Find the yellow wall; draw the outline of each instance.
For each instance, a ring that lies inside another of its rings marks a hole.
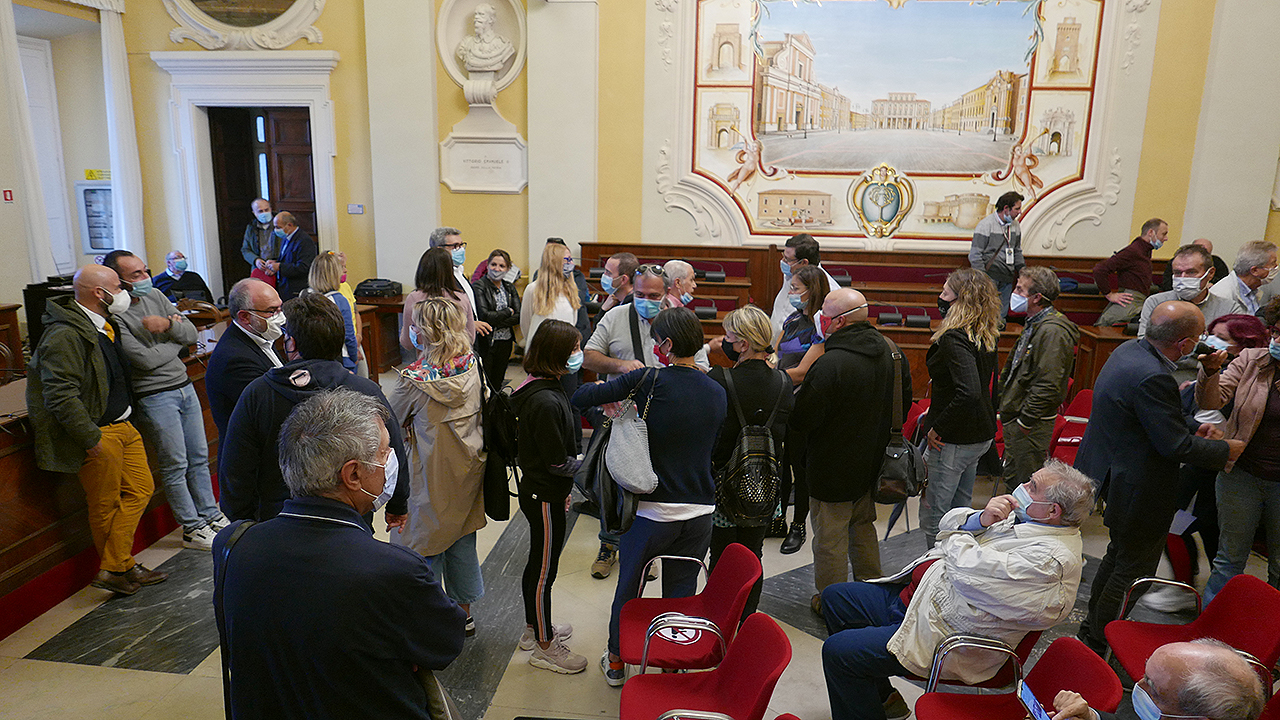
[[[641,199],[643,190],[644,40],[646,2],[614,1],[599,2],[599,88],[598,107],[599,127],[597,236],[600,242],[637,242],[641,240]],[[659,238],[647,238],[657,243]]]
[[[1180,224],[1185,212],[1215,14],[1215,3],[1202,0],[1162,0],[1142,152],[1136,180],[1133,224],[1130,238],[1115,238],[1114,245],[1117,250],[1139,234],[1141,225],[1150,217],[1160,217],[1170,224],[1168,243],[1153,256],[1169,259],[1182,241]]]

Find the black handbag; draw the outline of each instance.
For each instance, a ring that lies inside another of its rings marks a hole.
[[[607,423],[594,432],[582,462],[574,477],[574,482],[588,498],[594,498],[600,506],[600,520],[602,529],[606,534],[620,535],[629,529],[634,520],[638,503],[637,496],[618,485],[609,471],[605,459],[605,452],[609,439],[611,424]]]
[[[902,362],[903,356],[901,351],[891,339],[884,338],[889,348],[894,374],[893,393],[891,398],[892,422],[889,440],[872,499],[878,503],[896,505],[903,503],[909,498],[919,495],[927,480],[927,471],[923,456],[919,448],[906,441],[902,433],[903,426],[902,389],[903,385]]]

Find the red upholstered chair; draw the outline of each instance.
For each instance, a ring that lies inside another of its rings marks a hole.
[[[1153,583],[1180,586],[1194,593],[1195,589],[1184,584],[1155,578],[1143,578],[1134,582],[1126,596],[1119,619],[1107,624],[1105,630],[1108,643],[1121,665],[1132,678],[1137,679],[1144,675],[1146,662],[1155,649],[1168,643],[1187,641],[1205,637],[1217,639],[1236,649],[1249,653],[1266,668],[1274,667],[1280,657],[1280,592],[1253,575],[1244,574],[1232,577],[1197,618],[1184,626],[1139,622],[1124,619],[1131,605],[1130,597],[1136,587]]]
[[[928,411],[930,404],[929,398],[925,398],[914,402],[910,407],[907,416],[904,421],[902,436],[910,441],[914,441],[917,428],[920,420]]]
[[[986,689],[1004,688],[1015,682],[1015,676],[1019,676],[1021,664],[1026,663],[1032,650],[1042,635],[1039,630],[1027,634],[1012,651],[1013,655],[997,672],[991,679],[971,686]],[[976,638],[982,641],[999,643],[1000,648],[992,648],[998,652],[1004,652],[1008,650],[1007,644],[980,636],[955,635],[951,638]],[[951,637],[941,642],[935,652],[935,662],[940,662],[942,657],[950,650],[948,643]],[[964,685],[956,681],[941,679],[940,674],[937,683],[948,685]],[[907,675],[907,679],[923,682],[927,679],[912,675]]]
[[[733,720],[762,720],[776,684],[792,657],[791,643],[777,623],[762,613],[753,613],[744,623],[719,667],[706,672],[671,674],[641,674],[633,676],[624,685],[621,696],[621,720],[651,720],[662,717],[706,718],[705,711],[725,714]]]
[[[1263,711],[1257,720],[1280,720],[1280,695],[1273,695],[1264,707]]]
[[[1052,643],[1025,678],[1026,684],[1044,708],[1052,714],[1053,700],[1060,690],[1070,690],[1080,693],[1092,708],[1105,712],[1114,712],[1123,697],[1123,689],[1119,679],[1109,665],[1074,637],[1061,637]],[[1028,712],[1015,692],[990,695],[978,695],[936,692],[931,690],[918,700],[914,710],[918,720],[966,720],[1023,720]]]
[[[641,674],[651,665],[667,669],[700,669],[712,667],[719,663],[732,643],[752,587],[762,576],[761,560],[742,544],[732,543],[722,552],[701,593],[685,598],[637,598],[627,602],[621,611],[619,631],[620,655],[624,662],[641,666]],[[645,581],[642,574],[640,591],[642,595]],[[677,560],[695,561],[691,557]]]

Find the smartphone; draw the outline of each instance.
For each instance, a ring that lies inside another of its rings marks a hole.
[[[1029,687],[1024,682],[1020,681],[1018,688],[1019,697],[1026,708],[1032,720],[1051,720],[1050,715],[1045,710]]]

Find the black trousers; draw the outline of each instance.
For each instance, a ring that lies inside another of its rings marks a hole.
[[[713,526],[711,535],[710,556],[711,560],[710,568],[714,568],[721,554],[728,545],[736,542],[742,544],[754,553],[758,558],[762,557],[763,544],[768,526],[756,527],[727,527]],[[761,596],[763,576],[754,585],[749,596],[742,616],[742,620],[756,611]]]
[[[482,350],[482,360],[484,364],[485,375],[490,387],[495,390],[500,390],[505,380],[505,375],[514,345],[514,339],[488,341],[487,347]]]
[[[549,642],[553,638],[551,602],[552,586],[557,574],[559,560],[565,539],[566,513],[563,501],[551,503],[539,501],[522,494],[519,498],[519,505],[530,526],[530,540],[529,557],[522,576],[522,590],[526,623],[534,628],[536,641]]]
[[[1129,586],[1138,578],[1155,575],[1161,555],[1166,544],[1168,522],[1154,526],[1161,529],[1146,532],[1122,531],[1125,523],[1119,521],[1111,529],[1111,538],[1097,573],[1092,582],[1088,613],[1078,632],[1079,638],[1097,652],[1104,652],[1107,644],[1104,632],[1106,624],[1116,619]]]
[[[780,488],[782,508],[782,516],[785,521],[787,508],[794,488],[794,505],[793,522],[805,522],[809,512],[809,488],[806,478],[806,442],[804,434],[788,432],[783,451],[783,469]]]

